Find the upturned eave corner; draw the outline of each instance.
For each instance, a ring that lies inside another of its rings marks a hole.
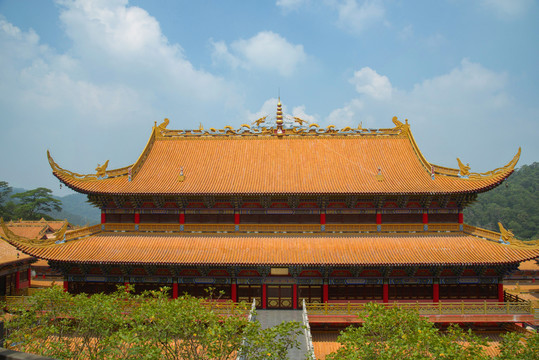
[[[47,150],[47,156],[49,164],[50,165],[54,175],[60,179],[63,183],[69,186],[72,181],[90,181],[103,180],[111,178],[115,178],[129,175],[129,172],[133,165],[117,169],[107,170],[109,159],[101,165],[98,164],[97,168],[95,169],[96,173],[94,174],[81,174],[77,173],[64,169],[57,164],[52,157],[49,150]]]

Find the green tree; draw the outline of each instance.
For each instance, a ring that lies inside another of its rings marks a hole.
[[[12,190],[8,183],[4,181],[0,181],[0,217],[2,217],[7,220],[10,220],[12,216],[13,204],[9,204],[7,201],[8,197]]]
[[[61,211],[62,202],[52,196],[52,191],[49,189],[40,187],[36,189],[12,195],[11,198],[18,200],[14,215],[25,220],[38,220],[43,217],[47,219],[53,219],[45,213],[53,211]]]
[[[169,288],[134,296],[122,287],[114,295],[71,295],[57,288],[40,292],[30,297],[29,304],[15,310],[6,325],[7,333],[6,346],[11,349],[63,359],[130,359],[235,360],[240,350],[246,360],[275,359],[285,359],[289,348],[297,345],[296,337],[301,331],[298,323],[285,323],[269,330],[261,330],[258,323],[249,322],[243,313],[231,313],[226,316],[220,315],[209,306],[207,300],[185,296],[171,301],[166,295]]]
[[[358,315],[365,321],[361,327],[350,327],[343,331],[339,337],[341,347],[335,352],[325,358],[329,360],[384,360],[407,359],[421,360],[444,359],[464,360],[471,359],[486,359],[483,346],[486,342],[470,332],[465,332],[457,327],[450,327],[447,332],[443,334],[430,322],[413,311],[398,307],[386,308],[379,304],[371,303],[366,305],[365,311]],[[462,344],[466,342],[466,347]]]
[[[503,335],[503,340],[500,345],[499,349],[500,351],[499,355],[494,359],[499,360],[520,360],[524,359],[537,360],[539,359],[539,333],[537,332],[530,336],[524,336],[523,334],[516,332],[511,332]]]
[[[536,162],[530,165],[524,165],[518,169],[506,180],[501,185],[494,189],[478,195],[478,200],[464,210],[464,218],[466,223],[495,231],[499,231],[497,223],[500,221],[507,228],[511,229],[517,238],[525,240],[528,239],[539,239],[539,163]]]

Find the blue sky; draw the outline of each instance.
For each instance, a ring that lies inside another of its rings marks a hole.
[[[0,0],[0,147],[4,155],[1,178],[14,186],[30,188],[45,186],[60,194],[58,181],[52,176],[45,156],[48,148],[59,165],[79,173],[93,173],[96,165],[110,159],[109,168],[123,167],[135,162],[147,141],[154,121],[168,117],[172,129],[207,127],[239,126],[267,114],[274,115],[278,91],[286,113],[321,125],[356,126],[360,123],[366,128],[392,128],[391,117],[408,118],[417,142],[430,163],[457,168],[456,156],[471,165],[473,171],[487,171],[506,164],[522,145],[521,165],[539,161],[539,70],[539,2],[528,0],[365,1],[355,0],[200,1],[99,0],[91,1]]]

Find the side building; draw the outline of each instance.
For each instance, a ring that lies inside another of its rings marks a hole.
[[[309,303],[412,302],[486,301],[503,303],[503,277],[518,268],[520,262],[539,257],[539,250],[516,240],[504,229],[502,234],[465,225],[462,211],[478,194],[498,186],[512,173],[520,155],[520,151],[507,165],[486,173],[474,173],[458,159],[458,170],[429,163],[418,148],[408,123],[393,119],[394,128],[378,129],[320,127],[297,118],[284,120],[280,102],[274,119],[265,118],[239,128],[184,130],[167,130],[168,120],[153,128],[148,143],[133,165],[109,171],[106,164],[98,167],[96,174],[82,175],[63,169],[47,154],[53,173],[63,184],[88,196],[89,200],[101,209],[101,225],[70,231],[43,242],[7,239],[25,253],[44,259],[64,274],[64,288],[72,293],[112,291],[122,284],[133,284],[136,292],[168,286],[173,298],[185,293],[203,297],[208,286],[224,293],[223,298],[235,301],[256,301],[260,308],[298,308],[304,298]]]

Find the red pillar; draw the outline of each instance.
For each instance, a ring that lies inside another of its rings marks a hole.
[[[101,224],[107,223],[106,222],[106,216],[105,212],[102,211],[101,216]]]
[[[388,303],[389,301],[389,292],[388,285],[389,284],[385,283],[383,285],[383,303]]]
[[[498,301],[500,302],[504,302],[504,294],[503,283],[499,283],[498,286]]]
[[[298,306],[297,301],[298,303],[297,296],[297,284],[293,284],[293,309],[297,309]]]
[[[438,301],[439,303],[439,285],[438,283],[434,283],[433,286],[433,302],[437,303]]]
[[[135,224],[139,224],[140,222],[140,213],[135,213],[134,216],[134,222]]]
[[[20,289],[20,271],[16,271],[15,276],[15,284],[16,282],[15,287],[16,289]]]
[[[459,224],[463,224],[463,213],[461,212],[459,212],[458,217],[458,222]]]
[[[262,287],[262,309],[266,309],[267,306],[266,301],[266,290],[267,292],[266,284],[263,284]]]
[[[329,296],[328,285],[329,284],[323,284],[323,303],[328,303]]]
[[[27,273],[28,271],[28,276],[27,274],[28,280],[28,288],[32,287],[31,286],[31,268],[28,268]]]
[[[428,224],[428,214],[429,213],[425,212],[423,214],[423,224],[426,225]]]
[[[178,297],[178,285],[177,283],[173,283],[172,286],[172,297],[173,299],[177,299]]]
[[[377,213],[376,216],[376,224],[378,225],[382,224],[382,215],[381,213]]]
[[[64,292],[68,292],[69,287],[68,285],[68,281],[66,280],[64,280],[63,285]]]
[[[325,225],[326,223],[326,215],[325,213],[321,213],[320,216],[320,223],[321,225]]]
[[[179,216],[179,223],[181,224],[185,224],[185,215],[184,213],[180,213]]]
[[[237,302],[237,286],[234,282],[232,285],[231,283],[231,299],[233,302]]]
[[[235,225],[239,225],[240,223],[240,215],[239,213],[235,213],[234,216],[234,223]]]

